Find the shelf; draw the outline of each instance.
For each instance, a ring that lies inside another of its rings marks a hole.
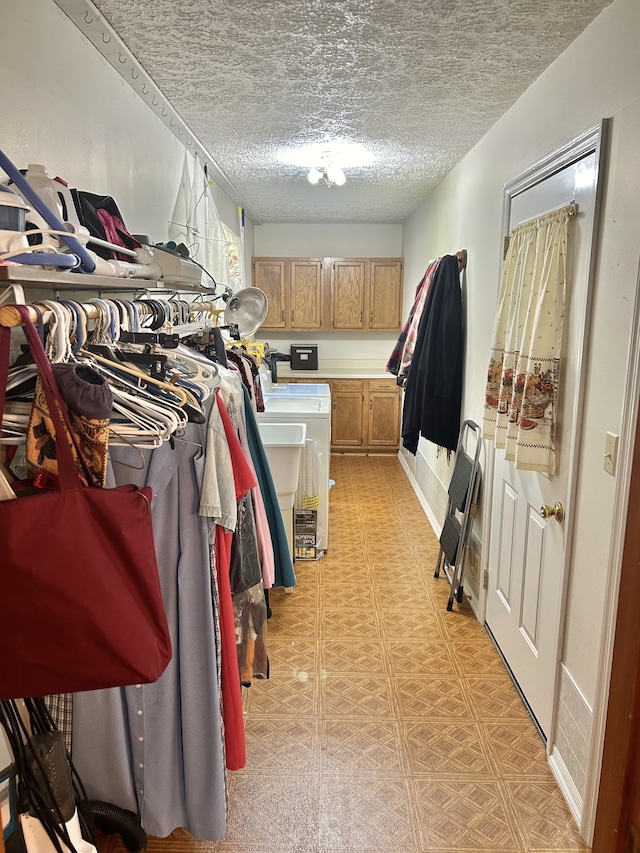
[[[148,290],[158,292],[166,291],[210,294],[213,290],[198,284],[182,282],[173,282],[132,278],[120,278],[76,273],[51,271],[25,266],[21,268],[2,265],[0,269],[0,283],[18,284],[24,287],[50,287],[56,290],[117,291],[133,291]]]

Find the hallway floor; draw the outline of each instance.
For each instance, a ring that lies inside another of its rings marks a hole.
[[[278,589],[272,596],[274,615],[269,624],[270,681],[256,683],[244,694],[248,761],[246,770],[230,775],[230,811],[227,837],[216,844],[195,841],[179,830],[166,840],[150,839],[149,853],[190,853],[196,851],[235,853],[416,853],[420,851],[500,853],[567,853],[586,849],[548,767],[542,743],[489,638],[466,604],[447,614],[448,582],[432,578],[439,545],[396,457],[333,456],[329,553],[320,562],[297,562],[298,585],[290,596]],[[106,851],[114,840],[104,839]]]

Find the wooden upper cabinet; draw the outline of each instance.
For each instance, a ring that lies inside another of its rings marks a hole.
[[[253,286],[262,289],[268,298],[268,312],[262,327],[266,329],[283,329],[288,328],[287,319],[288,304],[287,293],[287,261],[283,259],[271,258],[255,258],[253,262]]]
[[[401,326],[403,262],[398,258],[292,258],[258,257],[253,259],[253,285],[263,290],[268,298],[268,313],[262,328],[269,330],[348,331],[380,331],[399,330]]]
[[[393,330],[401,328],[403,264],[401,260],[393,259],[372,259],[369,263],[369,329]]]
[[[332,325],[333,329],[350,330],[365,329],[365,313],[366,261],[335,259],[332,263]]]
[[[289,273],[290,279],[290,329],[320,330],[323,325],[323,310],[322,263],[321,259],[291,259]]]

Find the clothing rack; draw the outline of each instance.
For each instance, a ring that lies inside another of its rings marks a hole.
[[[0,325],[7,327],[17,327],[23,325],[23,320],[21,315],[13,305],[4,305],[0,310]],[[83,308],[87,319],[97,319],[101,316],[99,307],[90,303],[82,302]],[[189,323],[175,328],[182,334],[188,333],[190,334],[205,326],[201,323]],[[42,304],[41,316],[42,322],[46,324],[52,319],[52,310]],[[144,316],[150,316],[152,312],[151,306],[145,306],[145,300],[135,300],[135,304],[141,308]],[[32,322],[37,323],[40,318],[35,308],[30,305],[26,305]],[[167,335],[173,336],[178,333],[173,331],[172,326],[163,331]],[[154,333],[147,330],[147,332],[130,333],[140,335]],[[228,325],[220,328],[230,328]]]
[[[23,325],[23,320],[19,311],[12,306],[5,306],[0,309],[0,325],[7,327],[17,327]],[[86,305],[85,310],[88,319],[96,319],[99,315],[99,310],[97,306]],[[30,317],[34,324],[38,322],[39,318],[38,313],[31,305],[27,305]],[[46,308],[42,314],[42,319],[45,324],[51,319],[52,315],[51,309]]]

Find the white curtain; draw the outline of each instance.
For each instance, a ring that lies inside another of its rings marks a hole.
[[[185,152],[182,174],[176,200],[168,228],[168,239],[188,246],[191,242],[193,237],[192,222],[193,209],[191,190],[191,184],[187,154]]]
[[[488,370],[483,425],[484,437],[494,441],[496,447],[505,449],[505,457],[518,468],[555,474],[555,444],[561,352],[566,300],[566,259],[569,221],[575,210],[574,204],[563,208],[518,226],[511,232],[503,273]]]
[[[197,155],[193,162],[193,175],[190,179],[188,159],[186,154],[178,193],[169,226],[169,239],[184,243],[189,249],[191,258],[204,267],[221,287],[228,286],[234,291],[243,287],[243,262],[241,238],[222,222],[212,192],[212,181],[205,171],[203,161]],[[211,278],[203,272],[202,285],[212,288]]]

